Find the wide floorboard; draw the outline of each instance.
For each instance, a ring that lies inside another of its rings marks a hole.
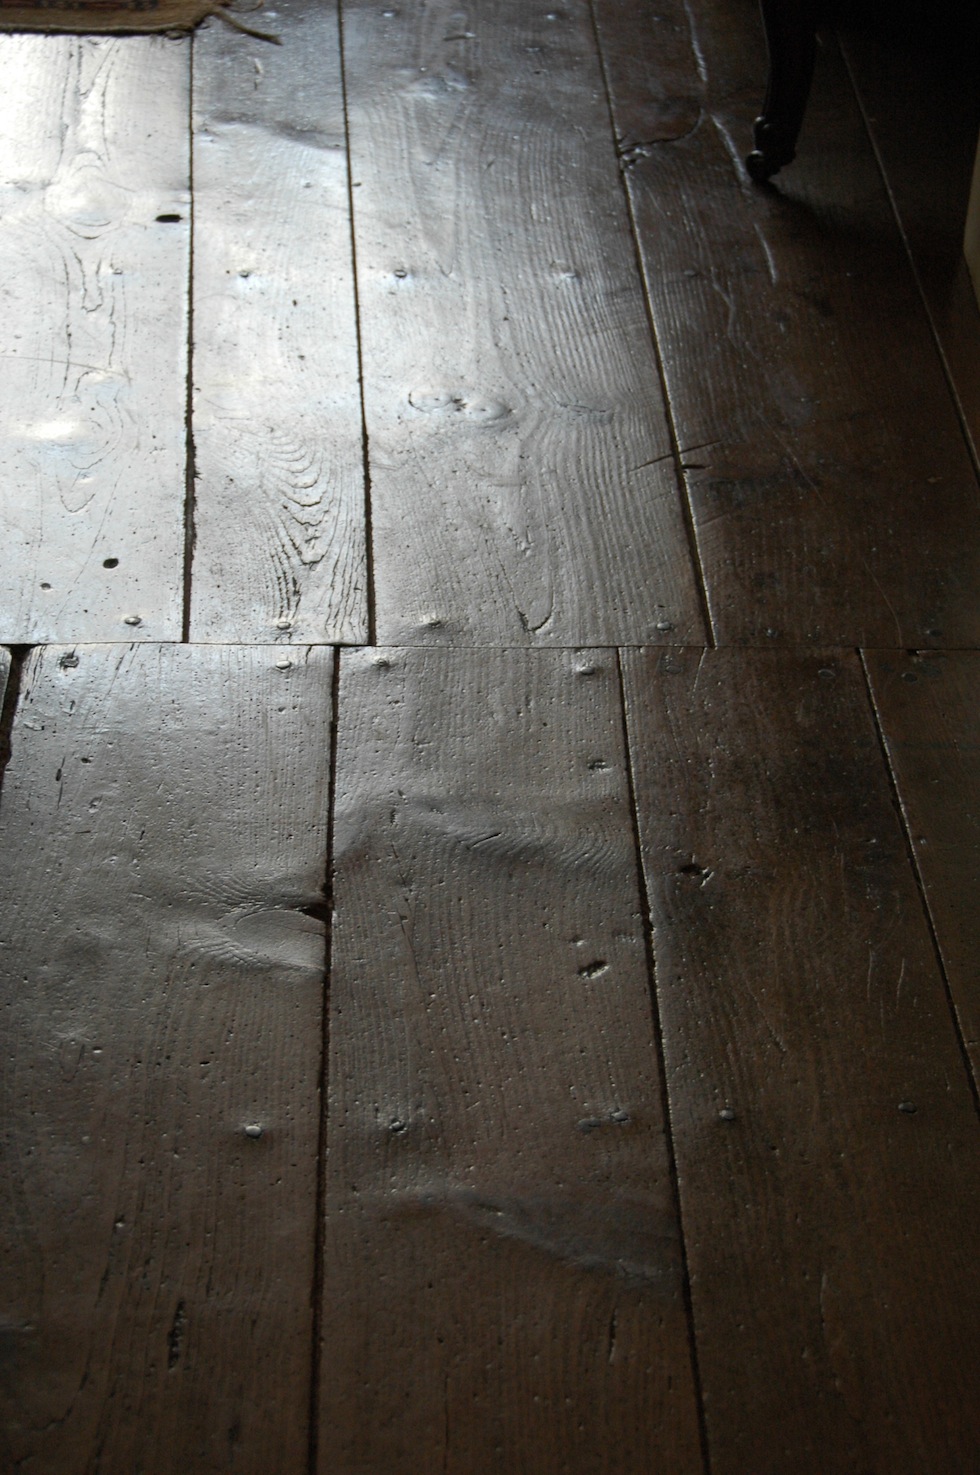
[[[342,658],[335,825],[334,902],[319,1431],[321,1472],[494,1471],[640,1471],[652,1449],[671,1471],[701,1469],[679,1230],[654,1029],[615,653],[380,649]]]
[[[190,179],[187,131],[190,43],[157,37],[107,38],[0,36],[0,224],[0,319],[4,325],[0,362],[0,638],[10,642],[174,640],[181,636],[185,527],[185,420],[190,229]]]
[[[194,260],[192,285],[194,379],[191,406],[193,498],[189,511],[191,542],[189,633],[192,640],[354,644],[368,640],[368,596],[364,477],[347,162],[337,13],[316,0],[282,0],[278,21],[287,42],[278,48],[216,26],[195,37],[193,75]]]
[[[715,639],[726,643],[904,646],[972,645],[980,638],[980,505],[974,468],[925,311],[848,75],[831,39],[821,52],[802,155],[774,188],[760,190],[749,182],[734,133],[757,104],[760,38],[753,0],[703,0],[697,5],[597,0],[616,126],[692,511],[694,532]],[[675,104],[669,110],[637,84],[636,46],[641,46],[647,75],[662,58],[659,80]]]
[[[477,7],[440,0],[271,0],[262,17],[279,44],[209,21],[190,37],[0,37],[0,1010],[0,1467],[26,1475],[969,1475],[980,1466],[978,1082],[980,586],[980,317],[958,252],[980,83],[972,30],[856,10],[823,38],[798,160],[760,190],[742,165],[765,77],[757,0],[489,0]]]
[[[979,1384],[970,1354],[980,1287],[976,1248],[976,1144],[975,1101],[884,766],[861,668],[853,653],[630,652],[626,689],[643,859],[652,921],[667,1078],[713,1472],[717,1475],[779,1475],[788,1470],[932,1472],[969,1469],[980,1443]],[[778,1435],[761,1444],[759,1422]]]
[[[4,1295],[3,1468],[66,1475],[81,1471],[299,1470],[305,1461],[310,1387],[324,941],[320,910],[327,818],[332,652],[292,651],[289,660],[270,647],[145,645],[40,648],[23,668],[0,819],[4,1015],[2,1097],[7,1181],[0,1208]]]

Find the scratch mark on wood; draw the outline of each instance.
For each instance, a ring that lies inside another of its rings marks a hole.
[[[180,1300],[177,1304],[170,1330],[167,1336],[167,1361],[168,1369],[173,1369],[180,1360],[182,1343],[185,1335],[187,1320],[185,1301]]]

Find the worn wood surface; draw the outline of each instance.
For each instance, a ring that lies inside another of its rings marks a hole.
[[[585,5],[529,11],[520,0],[500,0],[480,11],[440,1],[393,10],[357,2],[343,8],[374,533],[378,639],[395,643],[540,644],[701,639],[702,626],[655,358],[615,163],[591,24]]]
[[[325,849],[332,654],[277,650],[146,646],[53,648],[35,653],[26,669],[0,808],[0,889],[2,893],[4,1194],[0,1199],[4,1344],[3,1469],[74,1475],[80,1470],[178,1472],[305,1471],[310,1367],[323,944],[322,925],[303,911],[319,904]]]
[[[768,190],[749,183],[742,162],[765,68],[757,6],[750,0],[700,0],[697,6],[597,0],[597,12],[619,139],[691,502],[714,628],[720,643],[926,646],[975,643],[980,636],[980,504],[976,480],[925,315],[841,58],[829,41],[822,49],[797,162]],[[656,87],[642,86],[644,65],[657,72]]]
[[[364,642],[368,626],[362,437],[345,139],[336,6],[316,0],[283,0],[270,20],[283,42],[279,47],[249,39],[214,21],[194,41],[194,399],[195,489],[191,637],[197,640]]]
[[[963,238],[972,171],[980,132],[980,25],[966,8],[957,16],[955,6],[931,12],[921,5],[869,6],[852,15],[849,6],[840,13],[845,54],[915,269],[976,453],[980,456],[980,311],[963,254]]]
[[[0,51],[0,317],[3,325],[0,352],[0,638],[11,642],[180,638],[184,547],[186,338],[189,222],[187,121],[189,42],[156,37],[119,40],[3,35]]]
[[[6,689],[10,671],[10,653],[0,646],[0,710],[2,712],[6,694]],[[6,754],[0,748],[0,766],[5,762]],[[4,741],[3,736],[0,732],[0,742]],[[2,780],[2,773],[0,773],[0,780]]]
[[[825,1475],[884,1470],[909,1475],[940,1475],[972,1468],[980,1442],[980,1375],[972,1352],[980,1303],[977,1154],[980,1125],[885,772],[860,667],[852,654],[726,651],[627,654],[627,703],[644,863],[653,922],[659,1000],[712,1469],[715,1475],[783,1475],[790,1470]]]
[[[664,1138],[614,657],[610,653],[373,651],[342,657],[339,709],[319,1469],[326,1475],[467,1475],[474,1471],[692,1472],[701,1471],[682,1286],[682,1268]]]
[[[541,10],[497,0],[476,8],[285,2],[278,49],[208,26],[189,43],[0,38],[0,610],[0,636],[18,644],[0,728],[0,1109],[5,1157],[0,1195],[0,1468],[41,1475],[797,1475],[960,1475],[979,1449],[976,1130],[976,651],[904,651],[977,642],[979,498],[911,261],[969,418],[967,377],[954,368],[953,159],[925,157],[956,128],[941,69],[923,122],[925,61],[846,51],[889,183],[888,200],[839,55],[824,43],[798,161],[761,192],[741,172],[766,74],[755,0],[598,0]],[[680,488],[627,210],[634,209],[693,517]],[[631,808],[616,651],[587,645],[654,643],[624,654],[641,835]],[[393,647],[344,654],[336,731],[329,643],[373,641],[376,626]],[[363,481],[353,244],[366,370],[368,479]],[[343,29],[353,155],[350,226],[338,37]],[[188,140],[193,139],[193,293],[188,316]],[[334,743],[341,759],[333,830],[327,793]],[[706,608],[727,651],[702,654]],[[849,650],[747,650],[822,640]]]
[[[922,879],[957,1014],[976,1075],[980,1066],[980,763],[980,652],[938,653],[868,652],[865,657],[874,700],[919,873]]]

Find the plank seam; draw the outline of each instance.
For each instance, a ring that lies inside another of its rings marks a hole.
[[[189,229],[187,289],[188,299],[185,411],[185,473],[182,628],[181,641],[186,644],[190,642],[191,626],[192,573],[196,542],[196,460],[193,427],[194,306],[194,257],[196,204],[194,185],[194,37],[192,33],[188,48],[188,145]]]
[[[863,675],[868,701],[894,804],[904,839],[907,856],[914,876],[924,916],[939,969],[957,1043],[969,1083],[975,1111],[980,1115],[980,1088],[974,1070],[948,974],[922,871],[912,838],[910,822],[902,798],[897,772],[891,760],[864,650],[860,648],[857,652]]]
[[[594,0],[588,0],[588,8],[609,120],[614,159],[628,218],[635,264],[655,359],[670,442],[678,495],[688,543],[688,550],[694,572],[700,610],[708,646],[714,649],[717,645],[716,632],[711,612],[707,583],[687,480],[683,466],[683,456],[671,405],[663,355],[647,280],[632,199],[619,154],[612,91],[605,60]]]
[[[351,142],[344,29],[343,0],[337,0],[337,16],[340,80],[344,125],[350,244],[358,383],[360,404],[365,533],[365,574],[367,586],[367,646],[376,646],[376,611],[373,540],[373,519],[369,437],[365,401],[361,313],[352,172]]]
[[[324,922],[324,973],[321,1015],[321,1058],[319,1083],[320,1105],[316,1169],[314,1270],[312,1289],[312,1319],[313,1337],[309,1407],[308,1452],[308,1475],[317,1475],[319,1459],[319,1394],[322,1371],[323,1316],[326,1210],[326,1166],[328,1111],[330,1017],[329,1013],[333,942],[335,801],[336,797],[341,651],[335,646],[331,684],[331,702],[326,850],[321,891],[323,900],[317,912]]]
[[[23,668],[34,647],[26,644],[15,644],[7,647],[10,658],[10,665],[0,711],[0,799],[2,795],[4,777],[12,755],[12,734],[22,690]]]
[[[910,241],[887,173],[884,159],[875,137],[861,91],[846,46],[837,31],[833,33],[880,176],[889,205],[929,327],[960,427],[976,477],[980,480],[980,448],[975,443],[962,404],[957,386],[929,302]]]
[[[682,1288],[688,1335],[700,1446],[704,1475],[711,1475],[711,1461],[700,1371],[689,1266],[672,1125],[664,1043],[656,980],[657,975],[652,919],[643,860],[634,769],[627,711],[626,685],[621,650],[617,649],[616,656],[627,790],[633,836],[637,889],[640,906],[647,966],[648,990],[655,1050],[657,1059],[665,1145],[674,1213],[678,1226],[682,1267]]]

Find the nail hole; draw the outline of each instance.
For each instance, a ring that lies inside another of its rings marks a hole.
[[[118,558],[111,557],[103,560],[103,568],[112,569],[117,567],[119,563]]]
[[[175,213],[161,213],[156,218],[157,223],[180,223],[183,217],[179,214]]]

